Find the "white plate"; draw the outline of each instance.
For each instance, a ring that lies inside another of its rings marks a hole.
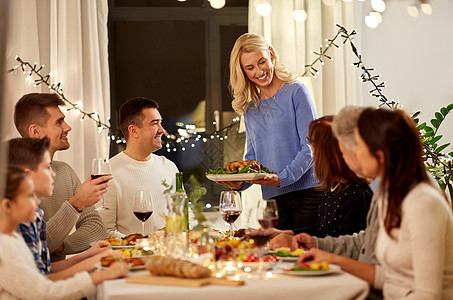
[[[303,271],[286,271],[282,269],[276,270],[275,273],[280,274],[296,276],[313,276],[324,275],[334,273],[341,272],[341,267],[337,265],[334,265],[330,264],[329,266],[329,270],[323,270]]]
[[[285,257],[277,256],[281,261],[292,262],[297,262],[297,261],[299,257]]]
[[[206,174],[206,176],[209,180],[214,181],[245,181],[262,179],[266,174],[264,173],[245,173],[243,174]]]
[[[114,249],[120,249],[131,248],[135,248],[135,245],[111,245],[111,248]]]
[[[129,248],[133,248],[136,246],[134,245],[110,245],[112,249],[120,249]],[[88,245],[93,246],[95,243],[96,245],[96,242],[92,242]]]

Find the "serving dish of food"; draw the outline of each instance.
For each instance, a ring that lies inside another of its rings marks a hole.
[[[133,270],[145,269],[145,258],[133,257],[127,257],[117,258],[110,256],[106,256],[101,259],[101,266],[102,268],[106,268],[108,267],[115,262],[124,262],[128,264],[130,269]]]
[[[326,262],[321,262],[319,263],[302,263],[294,268],[277,270],[276,273],[279,274],[298,276],[315,276],[341,272],[341,267],[336,265],[330,264]]]
[[[206,177],[210,180],[215,181],[241,181],[258,180],[263,178],[267,174],[271,174],[276,173],[271,171],[267,168],[263,166],[257,161],[241,160],[243,161],[234,161],[226,163],[224,168],[220,167],[215,170],[211,169],[206,173]]]
[[[297,261],[300,255],[304,254],[305,251],[302,249],[297,249],[293,251],[289,250],[291,249],[287,247],[280,247],[282,248],[278,248],[271,252],[270,252],[266,254],[270,255],[279,257],[282,261]]]
[[[119,249],[135,247],[135,243],[137,239],[147,238],[148,236],[147,235],[143,235],[139,233],[133,233],[135,234],[130,234],[122,238],[111,238],[104,241],[108,242],[113,249]]]

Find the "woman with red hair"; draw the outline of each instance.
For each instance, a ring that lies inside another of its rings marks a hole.
[[[331,236],[336,237],[340,235],[352,234],[366,228],[366,218],[369,208],[372,196],[372,192],[368,185],[367,180],[360,178],[352,171],[348,167],[343,159],[337,140],[332,132],[331,125],[334,117],[330,115],[316,119],[309,124],[309,132],[307,139],[311,144],[314,155],[314,168],[319,186],[316,188],[324,193],[319,210],[316,224],[312,227],[307,227],[299,229],[293,230],[294,233],[304,232],[319,237]]]

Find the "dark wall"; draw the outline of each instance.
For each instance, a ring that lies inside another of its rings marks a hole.
[[[130,98],[140,96],[146,97],[156,100],[159,104],[161,114],[170,117],[178,117],[193,111],[201,100],[205,99],[206,60],[205,45],[205,22],[201,21],[117,21],[115,25],[115,48],[116,52],[114,68],[116,83],[114,87],[116,96],[115,110],[117,111],[123,102]]]

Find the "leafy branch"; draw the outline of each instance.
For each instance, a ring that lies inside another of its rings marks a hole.
[[[445,107],[442,107],[439,112],[434,113],[435,118],[431,119],[429,125],[425,122],[420,125],[418,117],[420,112],[415,113],[412,117],[416,123],[421,135],[426,157],[425,164],[427,170],[434,176],[440,187],[444,190],[448,188],[451,198],[453,198],[453,151],[447,154],[441,152],[449,147],[451,143],[439,144],[443,136],[438,134],[438,130],[448,114],[453,110],[453,102]],[[323,65],[324,63],[322,59],[325,57],[332,60],[332,57],[326,55],[326,51],[333,46],[340,47],[334,42],[339,38],[343,38],[343,45],[348,42],[351,47],[352,51],[358,60],[353,65],[362,71],[361,78],[362,82],[370,82],[373,87],[369,92],[370,95],[377,98],[381,103],[379,106],[387,105],[392,110],[403,108],[397,101],[388,99],[383,92],[385,85],[385,81],[379,82],[380,76],[371,74],[376,69],[367,67],[363,61],[362,56],[353,42],[354,35],[356,35],[356,31],[348,32],[344,26],[336,24],[339,29],[334,38],[330,40],[324,49],[321,46],[319,52],[312,52],[318,56],[311,64],[305,66],[306,70],[303,75],[304,76],[308,73],[315,77],[320,72],[314,66],[319,62]]]

